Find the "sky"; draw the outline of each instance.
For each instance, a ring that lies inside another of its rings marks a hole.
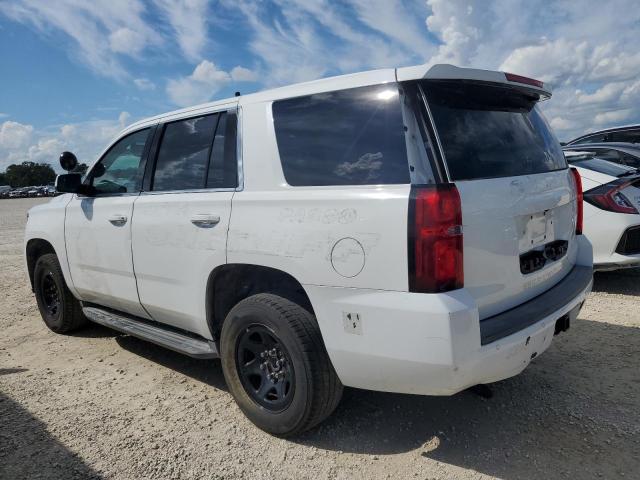
[[[507,71],[541,79],[553,88],[553,98],[543,103],[543,110],[560,140],[567,140],[593,129],[640,122],[640,9],[636,0],[262,0],[0,0],[0,172],[8,165],[26,160],[56,164],[60,151],[73,150],[81,162],[92,163],[119,131],[134,121],[166,111],[211,100],[312,79],[378,68],[441,63]]]

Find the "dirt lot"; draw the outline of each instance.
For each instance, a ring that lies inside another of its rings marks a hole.
[[[495,478],[640,478],[640,274],[597,274],[593,293],[570,331],[556,338],[550,349],[519,376],[493,385],[494,397],[488,401],[467,391],[450,398],[397,395],[347,389],[337,412],[319,428],[293,440],[278,440],[254,428],[242,415],[226,391],[219,361],[196,361],[95,325],[73,336],[57,336],[46,329],[39,316],[22,264],[22,240],[26,209],[44,200],[0,200],[0,441],[0,479],[127,478],[265,478],[319,479],[330,478]]]

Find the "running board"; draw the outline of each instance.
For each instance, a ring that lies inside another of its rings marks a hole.
[[[211,341],[196,338],[170,330],[161,326],[156,326],[126,315],[94,307],[83,307],[83,313],[88,319],[94,322],[113,329],[153,343],[158,345],[189,356],[202,359],[213,358],[218,358],[219,356],[215,343]]]

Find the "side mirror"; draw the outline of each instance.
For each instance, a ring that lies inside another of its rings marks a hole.
[[[82,176],[81,174],[73,173],[58,175],[55,182],[55,187],[57,192],[64,193],[79,193],[80,187],[82,186],[81,182]]]
[[[76,156],[71,152],[65,151],[60,155],[59,160],[61,166],[64,170],[69,172],[76,168],[78,161]]]

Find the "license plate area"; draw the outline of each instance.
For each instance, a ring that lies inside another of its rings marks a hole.
[[[555,231],[553,210],[546,210],[542,212],[526,215],[520,217],[518,226],[520,231],[519,248],[521,254],[542,246],[555,240]]]

